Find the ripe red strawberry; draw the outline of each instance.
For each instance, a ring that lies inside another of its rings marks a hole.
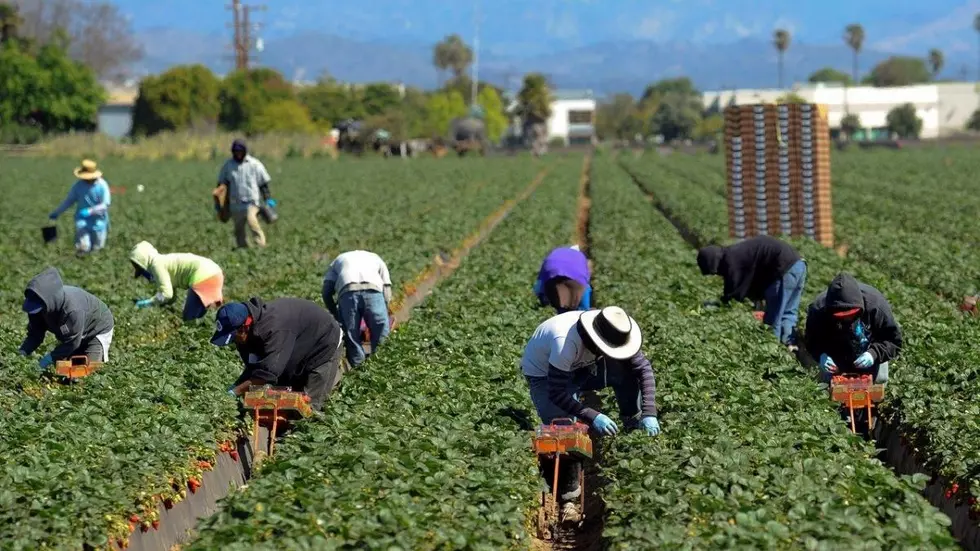
[[[952,486],[951,491],[952,489],[952,493],[956,494],[958,492],[959,488],[959,487],[958,483],[954,483]]]
[[[952,492],[951,490],[947,490],[945,493],[945,497],[946,499],[950,499],[952,496]]]
[[[188,481],[188,487],[191,492],[192,493],[196,493],[197,489],[201,486],[200,480],[199,482],[196,478],[190,478]]]
[[[158,530],[160,526],[160,522],[159,520],[156,520],[152,521],[151,525],[154,530]]]
[[[230,450],[229,454],[233,460],[237,462],[239,459],[239,455],[237,450]]]
[[[135,523],[139,523],[139,518],[136,514],[132,514],[129,518],[129,522],[135,524]]]

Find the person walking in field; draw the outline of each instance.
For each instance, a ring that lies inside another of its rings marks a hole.
[[[219,173],[218,186],[226,186],[226,195],[232,220],[233,220],[237,248],[247,248],[249,244],[246,234],[246,225],[257,246],[262,247],[266,246],[266,238],[258,219],[261,201],[270,207],[276,207],[276,202],[271,196],[269,185],[271,178],[263,163],[249,154],[245,142],[241,140],[235,140],[231,147],[232,158],[225,162]]]
[[[850,373],[871,374],[875,383],[887,383],[889,362],[898,356],[903,344],[902,331],[894,317],[887,299],[876,289],[857,280],[848,273],[840,273],[833,280],[826,291],[822,293],[809,305],[805,331],[805,340],[808,352],[818,359],[823,382],[829,382],[834,375]]]
[[[559,313],[575,310],[589,310],[591,306],[591,276],[587,258],[576,244],[575,246],[555,248],[546,256],[540,268],[538,276],[532,288],[542,306],[549,305]]]
[[[114,319],[110,310],[103,301],[82,289],[64,284],[57,268],[49,267],[30,280],[24,292],[25,298],[22,309],[28,314],[27,336],[17,352],[25,357],[36,351],[43,342],[48,331],[55,336],[59,344],[41,358],[39,364],[41,369],[46,369],[57,361],[83,355],[93,362],[108,362],[114,326]]]
[[[765,300],[766,305],[763,319],[783,345],[796,347],[795,329],[798,318],[799,306],[807,275],[806,263],[795,249],[785,242],[770,236],[763,235],[744,240],[727,247],[712,245],[698,250],[697,261],[702,275],[720,275],[724,280],[724,289],[721,301],[726,304],[733,300],[740,301],[747,299],[755,301]]]
[[[374,253],[362,250],[343,252],[331,262],[324,277],[322,295],[326,307],[341,324],[344,329],[348,363],[354,368],[365,362],[366,356],[360,339],[362,319],[370,333],[371,354],[375,353],[390,332],[388,305],[391,300],[391,282],[388,268],[382,258]],[[339,294],[339,301],[334,300],[334,293]]]
[[[245,367],[243,373],[229,390],[230,395],[241,396],[253,386],[273,385],[291,387],[293,391],[304,392],[310,397],[310,406],[318,412],[341,376],[343,334],[339,324],[329,313],[311,301],[295,298],[283,298],[267,301],[254,297],[245,302],[236,302],[222,306],[217,313],[216,330],[210,342],[217,346],[226,346],[234,342]]]
[[[70,189],[64,201],[53,211],[49,214],[49,219],[54,221],[66,210],[72,206],[76,206],[74,219],[75,223],[75,247],[78,254],[83,255],[103,249],[106,244],[109,225],[109,217],[108,210],[111,203],[110,189],[95,161],[85,159],[73,172],[77,180]]]
[[[208,308],[221,305],[223,301],[223,289],[224,277],[221,268],[211,259],[188,253],[160,254],[153,245],[146,241],[142,241],[131,250],[129,258],[135,270],[135,278],[142,277],[157,286],[157,293],[152,297],[135,301],[138,309],[170,303],[174,300],[174,287],[187,288],[187,295],[183,306],[182,319],[186,321],[198,319],[204,316]]]
[[[655,400],[655,375],[651,364],[641,350],[642,338],[639,326],[622,308],[612,306],[597,310],[565,312],[552,317],[539,325],[529,339],[520,362],[522,371],[529,385],[531,401],[543,423],[548,424],[557,418],[571,417],[583,419],[602,435],[610,436],[619,433],[619,426],[607,415],[583,405],[577,398],[578,392],[613,387],[622,422],[625,428],[641,428],[652,437],[661,432]],[[563,501],[572,501],[581,494],[578,472],[582,464],[573,461],[559,463],[560,493]],[[543,474],[552,472],[553,467],[542,465]]]

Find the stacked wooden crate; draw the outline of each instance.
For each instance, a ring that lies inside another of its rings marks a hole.
[[[792,236],[807,236],[826,246],[833,246],[833,230],[830,185],[830,139],[825,107],[812,104],[758,104],[728,107],[725,112],[726,159],[728,180],[728,203],[730,236],[740,239],[757,235]]]

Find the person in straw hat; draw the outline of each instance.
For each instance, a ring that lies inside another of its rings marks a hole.
[[[62,213],[73,205],[76,205],[75,216],[75,246],[78,254],[86,254],[103,249],[106,243],[109,224],[108,208],[111,202],[110,189],[95,161],[87,159],[82,161],[80,166],[74,169],[74,174],[77,180],[62,203],[49,215],[49,219],[56,220]]]
[[[642,338],[638,325],[622,308],[611,306],[598,310],[581,311],[575,310],[556,315],[540,324],[529,339],[520,364],[530,388],[530,398],[545,425],[557,418],[570,417],[582,418],[602,435],[615,435],[620,429],[610,417],[579,402],[576,396],[578,392],[613,387],[623,423],[626,428],[643,428],[649,436],[656,436],[660,431],[655,400],[655,378],[652,366],[641,350]],[[570,464],[559,472],[562,501],[569,502],[580,495],[578,470],[581,464],[570,461],[561,463],[559,467]],[[543,473],[551,472],[547,465],[542,465]]]

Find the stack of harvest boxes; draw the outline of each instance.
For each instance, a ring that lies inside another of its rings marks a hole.
[[[739,239],[760,235],[809,237],[828,247],[833,246],[833,229],[830,186],[830,137],[825,106],[810,104],[759,104],[728,107],[725,112],[725,133],[730,237]]]

